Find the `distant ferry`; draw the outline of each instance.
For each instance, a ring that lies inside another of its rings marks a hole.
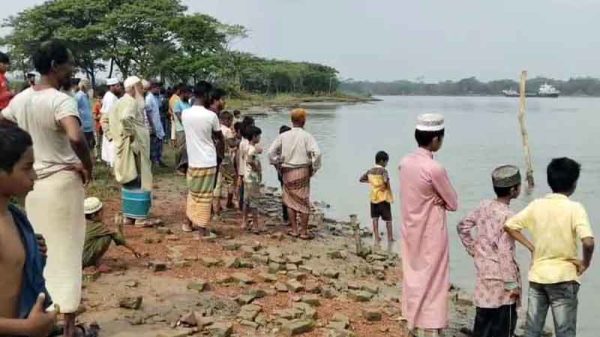
[[[560,96],[560,91],[551,85],[544,83],[539,89],[537,93],[526,92],[526,97],[545,97],[556,98]],[[513,89],[509,89],[504,91],[503,89],[502,94],[507,97],[518,97],[520,96],[519,92],[518,92]]]

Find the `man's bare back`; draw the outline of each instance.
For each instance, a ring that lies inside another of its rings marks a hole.
[[[17,318],[18,314],[19,298],[21,290],[23,271],[26,254],[18,229],[15,224],[12,216],[8,210],[4,210],[3,214],[0,214],[0,275],[3,275],[0,279],[0,317],[11,318]]]

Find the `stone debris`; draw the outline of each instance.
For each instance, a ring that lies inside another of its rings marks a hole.
[[[243,284],[252,284],[256,282],[251,278],[251,277],[244,273],[235,273],[231,275],[234,280]]]
[[[218,266],[222,264],[222,262],[221,260],[209,257],[202,257],[201,256],[200,261],[205,267],[214,267]]]
[[[327,277],[335,279],[339,278],[340,272],[331,268],[327,268],[323,273],[324,276]]]
[[[282,326],[282,332],[287,336],[294,336],[308,332],[312,331],[315,327],[317,323],[313,320],[295,320],[287,323]]]
[[[140,283],[136,280],[129,280],[124,283],[125,286],[129,288],[137,288],[139,284]]]
[[[240,262],[239,258],[235,257],[227,257],[223,259],[223,263],[225,268],[240,268]]]
[[[358,302],[367,302],[371,300],[374,295],[372,293],[365,291],[360,290],[358,291],[349,291],[348,294],[349,298],[350,298]]]
[[[327,254],[328,257],[332,259],[347,259],[348,255],[347,251],[343,250],[335,250],[333,251],[329,251]]]
[[[369,292],[373,294],[378,294],[379,292],[379,287],[377,284],[371,283],[366,283],[362,285],[361,289],[365,291]]]
[[[309,281],[305,283],[305,291],[312,294],[320,294],[321,292],[321,287],[317,282],[311,281]]]
[[[286,281],[286,285],[289,290],[293,292],[299,292],[304,290],[304,286],[298,281],[294,279],[293,279]]]
[[[229,337],[232,335],[233,331],[233,327],[232,323],[228,322],[217,322],[207,327],[206,329],[210,334],[211,337]]]
[[[223,242],[222,247],[223,249],[229,251],[237,251],[241,246],[241,244],[237,242],[233,241]]]
[[[301,297],[301,302],[308,304],[312,306],[320,306],[320,298],[316,295],[312,294],[308,294]]]
[[[277,282],[278,278],[275,275],[267,273],[260,273],[258,276],[259,278],[265,282],[270,283]]]
[[[268,272],[272,274],[274,274],[284,269],[283,265],[278,263],[273,262],[269,262],[268,267]]]
[[[169,331],[159,332],[157,333],[156,337],[184,337],[189,336],[195,333],[195,330],[190,328],[177,328],[179,329]]]
[[[277,292],[288,292],[289,290],[285,283],[277,282],[275,284],[275,288]]]
[[[287,263],[296,265],[298,266],[304,263],[303,257],[295,255],[289,255],[291,256],[287,256]]]
[[[307,303],[299,302],[301,303],[295,303],[293,307],[293,309],[297,310],[302,312],[302,317],[306,319],[316,319],[317,317],[317,310]]]
[[[135,297],[124,297],[120,299],[119,300],[119,307],[127,309],[135,310],[139,310],[141,306],[143,301],[143,297],[142,296],[139,296]]]
[[[303,281],[307,279],[308,277],[308,275],[306,273],[298,271],[290,271],[292,272],[288,272],[287,274],[289,278],[294,279],[299,281]]]
[[[269,259],[268,255],[254,254],[251,256],[251,260],[257,263],[265,265],[268,265],[270,260]]]
[[[382,314],[380,309],[374,308],[363,308],[362,313],[363,316],[366,320],[371,322],[376,321],[381,321],[382,317]]]
[[[241,309],[237,316],[237,318],[241,319],[242,320],[253,321],[262,310],[260,306],[252,304],[248,304],[241,307]]]
[[[159,272],[166,271],[167,269],[167,264],[166,262],[158,261],[154,261],[149,263],[149,268],[154,272]]]
[[[296,271],[298,270],[298,266],[295,264],[289,263],[285,265],[285,269],[288,271]]]
[[[301,318],[304,314],[304,311],[300,309],[296,308],[288,308],[286,309],[282,309],[276,310],[275,309],[274,314],[280,318],[287,320],[292,320]]]
[[[178,241],[180,240],[179,236],[172,234],[173,235],[168,235],[164,238],[168,241]]]
[[[197,323],[196,314],[197,313],[191,312],[182,316],[179,320],[179,324],[181,324],[190,327],[194,327],[198,325]]]
[[[208,289],[209,285],[208,282],[207,282],[203,280],[197,280],[199,281],[192,282],[187,285],[187,289],[192,290],[194,290],[198,292],[202,292]]]

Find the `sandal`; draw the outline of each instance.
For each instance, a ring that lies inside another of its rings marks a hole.
[[[315,235],[309,232],[307,233],[302,234],[298,237],[302,240],[309,241],[315,239]]]
[[[299,236],[299,234],[298,233],[291,230],[290,230],[286,232],[287,235],[294,238],[298,238]]]

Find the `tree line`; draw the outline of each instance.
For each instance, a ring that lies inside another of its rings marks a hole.
[[[234,92],[247,92],[268,94],[296,92],[310,94],[336,91],[339,83],[336,69],[320,64],[267,59],[250,54],[231,50],[230,46],[233,41],[248,37],[248,30],[240,25],[223,24],[213,17],[199,13],[189,13],[180,0],[52,0],[26,10],[6,20],[3,25],[12,31],[0,40],[0,44],[8,49],[13,69],[26,73],[32,69],[31,54],[40,43],[52,39],[60,39],[67,43],[72,51],[78,68],[96,85],[99,73],[112,77],[118,72],[124,77],[135,74],[150,78],[158,78],[166,82],[194,84],[203,79],[214,82]]]
[[[508,79],[483,82],[474,77],[470,77],[456,81],[444,81],[436,83],[428,83],[403,80],[387,82],[348,81],[340,83],[340,90],[355,93],[377,95],[411,95],[444,96],[487,95],[501,95],[503,90],[511,89],[519,91],[519,84],[517,81]],[[572,96],[600,96],[600,79],[588,77],[580,78],[572,78],[568,80],[559,80],[541,77],[537,77],[527,81],[526,86],[528,92],[537,92],[540,86],[547,83],[561,91],[561,95]]]

